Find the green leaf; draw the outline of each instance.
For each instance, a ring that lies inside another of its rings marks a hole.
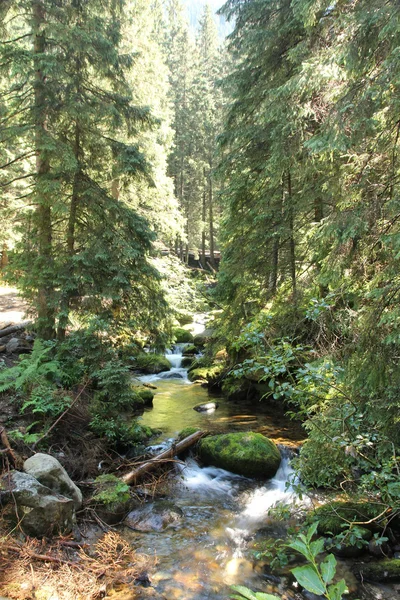
[[[307,541],[310,542],[312,538],[315,534],[317,531],[318,526],[319,522],[317,521],[310,526],[307,532]]]
[[[336,566],[337,562],[333,554],[329,554],[325,560],[320,564],[320,568],[323,579],[326,585],[331,582],[335,574],[336,570]]]
[[[301,554],[306,558],[310,560],[312,557],[310,554],[309,550],[305,543],[298,539],[297,539],[292,542],[292,543],[288,544],[288,547],[293,549],[294,550],[295,550]]]
[[[323,550],[325,542],[323,538],[320,538],[310,543],[310,549],[312,553],[313,557],[315,557],[320,554]]]
[[[313,593],[318,595],[322,595],[325,593],[326,589],[318,574],[315,571],[313,567],[309,565],[304,566],[295,568],[291,570],[291,571],[300,585],[307,590]]]
[[[343,579],[334,585],[329,586],[327,590],[327,595],[329,599],[330,600],[341,600],[344,594],[348,591],[347,588],[346,583]]]
[[[242,600],[243,597],[247,600],[257,600],[257,599],[254,593],[249,589],[243,586],[232,586],[232,589],[240,594],[240,596],[231,596],[231,598]]]

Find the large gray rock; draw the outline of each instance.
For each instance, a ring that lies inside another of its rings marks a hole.
[[[82,505],[82,494],[78,487],[72,482],[67,473],[57,459],[47,454],[41,453],[37,453],[25,461],[23,468],[26,473],[33,476],[42,484],[55,492],[73,500],[75,509],[79,509]]]
[[[64,535],[71,532],[75,517],[74,504],[72,500],[60,495],[53,494],[51,490],[37,481],[34,477],[28,474],[16,471],[12,471],[0,480],[0,494],[2,502],[12,499],[16,506],[18,519],[23,531],[28,535],[36,537],[50,536],[54,534]]]

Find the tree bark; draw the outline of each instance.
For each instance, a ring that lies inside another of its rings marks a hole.
[[[37,175],[36,186],[37,191],[35,212],[38,231],[38,256],[41,267],[41,273],[38,283],[38,335],[44,339],[52,339],[55,334],[55,321],[54,288],[51,271],[52,257],[52,225],[51,200],[48,193],[44,192],[50,170],[50,164],[48,153],[45,149],[46,143],[47,116],[46,99],[46,78],[41,69],[41,65],[46,47],[46,43],[44,31],[45,15],[43,4],[40,0],[36,0],[33,4],[34,64],[36,72],[34,90],[35,138],[36,164],[36,171]]]
[[[289,235],[290,264],[290,272],[292,284],[293,299],[296,303],[297,286],[296,275],[296,256],[295,251],[294,228],[294,214],[292,192],[291,175],[289,170],[287,175],[288,207],[288,213]]]
[[[213,193],[212,170],[212,161],[210,161],[210,169],[208,177],[208,181],[209,191],[208,189],[209,197],[209,218],[210,252],[210,263],[215,270],[215,257],[214,252],[215,254],[214,235],[214,226],[213,203]]]

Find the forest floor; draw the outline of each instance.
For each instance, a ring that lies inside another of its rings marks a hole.
[[[8,323],[16,324],[24,320],[25,313],[28,307],[25,301],[20,298],[18,290],[15,288],[0,285],[0,327],[1,327]]]

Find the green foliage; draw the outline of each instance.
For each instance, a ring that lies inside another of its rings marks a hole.
[[[55,356],[53,343],[45,343],[40,340],[35,340],[32,353],[21,358],[20,362],[11,368],[4,368],[0,373],[0,391],[12,390],[22,397],[22,406],[21,411],[36,414],[45,417],[55,417],[65,410],[72,401],[71,396],[60,387],[63,379],[63,373],[62,366]]]
[[[253,592],[249,589],[244,586],[232,586],[232,588],[236,593],[230,596],[233,600],[244,600],[242,599],[251,600],[279,600],[279,597],[273,595],[260,592]]]
[[[318,556],[324,550],[324,539],[320,538],[314,541],[311,541],[317,530],[318,523],[314,523],[308,530],[306,534],[299,534],[298,538],[293,542],[289,544],[289,547],[304,556],[308,563],[307,565],[292,569],[292,572],[299,584],[307,590],[315,594],[324,596],[329,600],[341,600],[343,596],[347,591],[346,581],[342,580],[336,583],[332,583],[336,572],[336,560],[333,554],[329,554],[319,565],[316,560]]]

